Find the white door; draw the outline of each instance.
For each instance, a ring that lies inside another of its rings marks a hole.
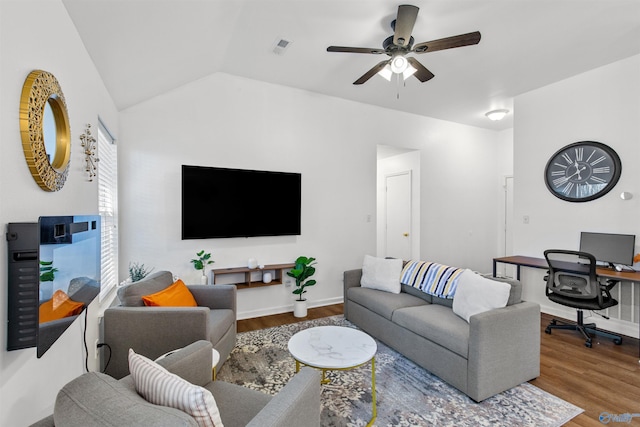
[[[386,195],[385,199],[386,223],[385,256],[407,260],[411,259],[412,240],[411,227],[411,170],[396,174],[385,176]]]

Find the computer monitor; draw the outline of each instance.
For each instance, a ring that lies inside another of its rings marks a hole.
[[[586,232],[581,232],[580,243],[580,251],[584,252],[591,253],[599,264],[606,264],[612,267],[617,264],[629,266],[633,264],[633,260],[635,248],[635,235],[617,234]]]

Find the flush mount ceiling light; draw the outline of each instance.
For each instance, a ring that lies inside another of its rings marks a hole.
[[[509,109],[496,109],[498,110],[493,110],[486,113],[485,116],[489,118],[489,119],[493,121],[497,121],[501,120],[509,113]]]

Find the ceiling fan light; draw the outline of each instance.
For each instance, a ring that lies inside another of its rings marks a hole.
[[[489,118],[489,119],[493,121],[497,121],[501,120],[509,113],[509,109],[496,109],[498,110],[493,110],[486,113],[485,116]]]
[[[406,69],[402,74],[403,74],[403,79],[405,80],[412,76],[413,74],[417,72],[417,69],[410,65],[408,65]]]
[[[378,72],[378,76],[379,75],[384,78],[388,81],[390,81],[393,74],[392,70],[391,72],[391,68],[388,64]]]
[[[407,69],[408,65],[409,65],[407,60],[404,56],[398,55],[393,58],[390,65],[391,65],[391,71],[398,74],[402,73]]]

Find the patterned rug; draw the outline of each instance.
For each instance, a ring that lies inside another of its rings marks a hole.
[[[376,368],[377,416],[374,426],[536,426],[559,426],[581,413],[581,409],[528,383],[523,384],[478,403],[377,340]],[[238,334],[236,346],[231,355],[218,374],[218,379],[240,385],[271,394],[276,394],[294,374],[295,362],[288,353],[287,344],[290,337],[300,330],[315,326],[332,325],[356,327],[340,315],[267,329]],[[332,382],[322,386],[322,426],[365,426],[371,417],[371,368],[368,364],[352,370],[327,372],[327,377]]]

